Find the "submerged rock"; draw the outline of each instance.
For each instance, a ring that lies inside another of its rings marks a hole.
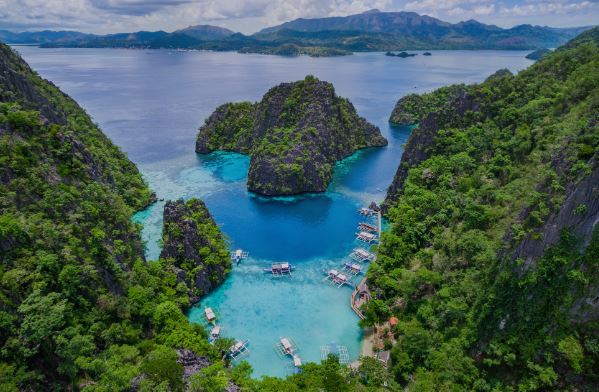
[[[179,282],[184,282],[189,288],[191,301],[195,302],[199,297],[207,294],[223,282],[231,267],[230,257],[224,236],[214,221],[204,203],[197,199],[191,199],[186,202],[182,200],[168,201],[164,207],[163,248],[160,258],[172,264],[171,267]]]
[[[355,108],[347,99],[337,96],[332,84],[308,76],[302,81],[281,84],[269,90],[260,102],[229,103],[221,106],[209,117],[199,131],[196,143],[196,153],[208,153],[216,150],[237,151],[251,156],[248,183],[248,190],[264,195],[273,196],[325,191],[332,177],[333,165],[340,160],[363,148],[375,146],[384,146],[388,143],[378,128],[357,115]]]

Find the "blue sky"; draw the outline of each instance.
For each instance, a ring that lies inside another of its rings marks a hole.
[[[202,24],[218,25],[246,33],[251,33],[263,28],[301,17],[306,18],[349,15],[375,8],[385,11],[412,11],[433,16],[446,21],[455,22],[471,19],[504,27],[525,23],[563,27],[599,24],[599,0],[504,0],[500,1],[478,0],[332,0],[34,0],[0,0],[0,29],[22,30],[63,29],[100,33],[124,32],[139,30],[159,30],[172,31],[189,25]]]

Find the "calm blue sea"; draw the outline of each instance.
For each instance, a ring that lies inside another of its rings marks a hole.
[[[234,268],[232,274],[221,287],[202,301],[201,306],[211,306],[217,311],[225,336],[250,340],[248,361],[252,364],[255,376],[285,374],[289,362],[279,358],[273,348],[280,337],[291,337],[297,342],[303,361],[319,361],[321,346],[333,342],[346,346],[352,358],[357,358],[360,350],[361,331],[349,306],[351,288],[334,288],[322,283],[324,269],[340,266],[356,243],[353,238],[359,218],[356,210],[372,200],[381,201],[399,163],[410,128],[389,126],[387,120],[396,100],[407,93],[428,91],[443,85],[481,81],[501,67],[517,72],[532,63],[524,58],[525,51],[435,51],[431,57],[391,58],[377,52],[337,58],[291,58],[231,53],[185,52],[161,50],[83,49],[42,49],[34,47],[16,47],[35,70],[56,84],[80,103],[115,143],[121,147],[138,166],[159,198],[170,199],[196,197],[204,199],[218,223],[231,241],[231,249],[242,248],[250,252],[250,258]],[[333,83],[338,94],[349,98],[362,116],[378,126],[389,141],[389,147],[360,151],[337,166],[333,182],[325,194],[269,199],[249,194],[245,187],[249,158],[233,153],[215,153],[204,157],[194,154],[194,140],[199,126],[218,105],[228,101],[257,100],[271,87],[281,82],[302,79],[307,73]],[[158,258],[163,201],[133,217],[143,224],[148,259]],[[292,279],[274,279],[262,272],[262,268],[280,260],[288,260],[298,267]],[[188,314],[192,322],[201,320],[204,312],[199,307]]]

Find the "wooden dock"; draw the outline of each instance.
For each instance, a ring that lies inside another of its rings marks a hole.
[[[360,310],[360,306],[364,303],[370,299],[370,293],[368,287],[366,284],[367,279],[365,275],[364,277],[356,286],[351,296],[350,301],[350,305],[353,311],[357,314],[360,319],[365,319],[365,317]],[[378,238],[381,239],[382,229],[382,214],[380,210],[377,212],[378,232]],[[360,293],[366,293],[366,298],[361,298]]]
[[[350,303],[350,305],[353,310],[358,316],[361,319],[365,319],[365,317],[358,307],[360,307],[362,303],[358,303],[356,300],[357,295],[360,300],[359,295],[363,288],[365,287],[367,291],[366,281],[366,277],[364,277],[356,287],[353,292],[351,296]]]

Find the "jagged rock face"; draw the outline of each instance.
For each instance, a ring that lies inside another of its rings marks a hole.
[[[207,153],[217,150],[237,151],[251,156],[248,184],[248,190],[265,195],[284,195],[325,191],[332,177],[334,163],[363,148],[388,144],[379,129],[358,116],[352,104],[346,99],[337,96],[332,85],[308,76],[304,81],[282,84],[273,88],[257,103],[226,104],[218,108],[200,129],[196,144],[196,153]]]
[[[564,230],[568,230],[577,238],[580,249],[585,249],[590,243],[595,229],[599,221],[599,166],[595,159],[589,164],[592,168],[592,173],[579,182],[568,187],[565,200],[560,209],[549,216],[543,225],[523,239],[516,248],[512,256],[513,261],[519,258],[522,262],[517,272],[519,276],[529,270],[535,270],[539,260],[549,248],[557,244]],[[599,319],[599,285],[595,284],[588,287],[584,292],[579,294],[576,301],[570,310],[571,321],[580,323]],[[584,266],[585,271],[591,266]]]
[[[177,362],[184,367],[183,372],[183,378],[186,383],[190,377],[202,369],[211,365],[211,363],[209,359],[205,357],[199,356],[190,350],[183,349],[176,350],[178,357]]]
[[[197,199],[192,199],[186,202],[182,200],[167,202],[164,208],[163,247],[160,258],[172,262],[172,267],[179,281],[184,282],[189,288],[192,301],[196,301],[199,296],[205,295],[222,283],[230,270],[230,258],[223,235],[211,216],[204,203]]]

